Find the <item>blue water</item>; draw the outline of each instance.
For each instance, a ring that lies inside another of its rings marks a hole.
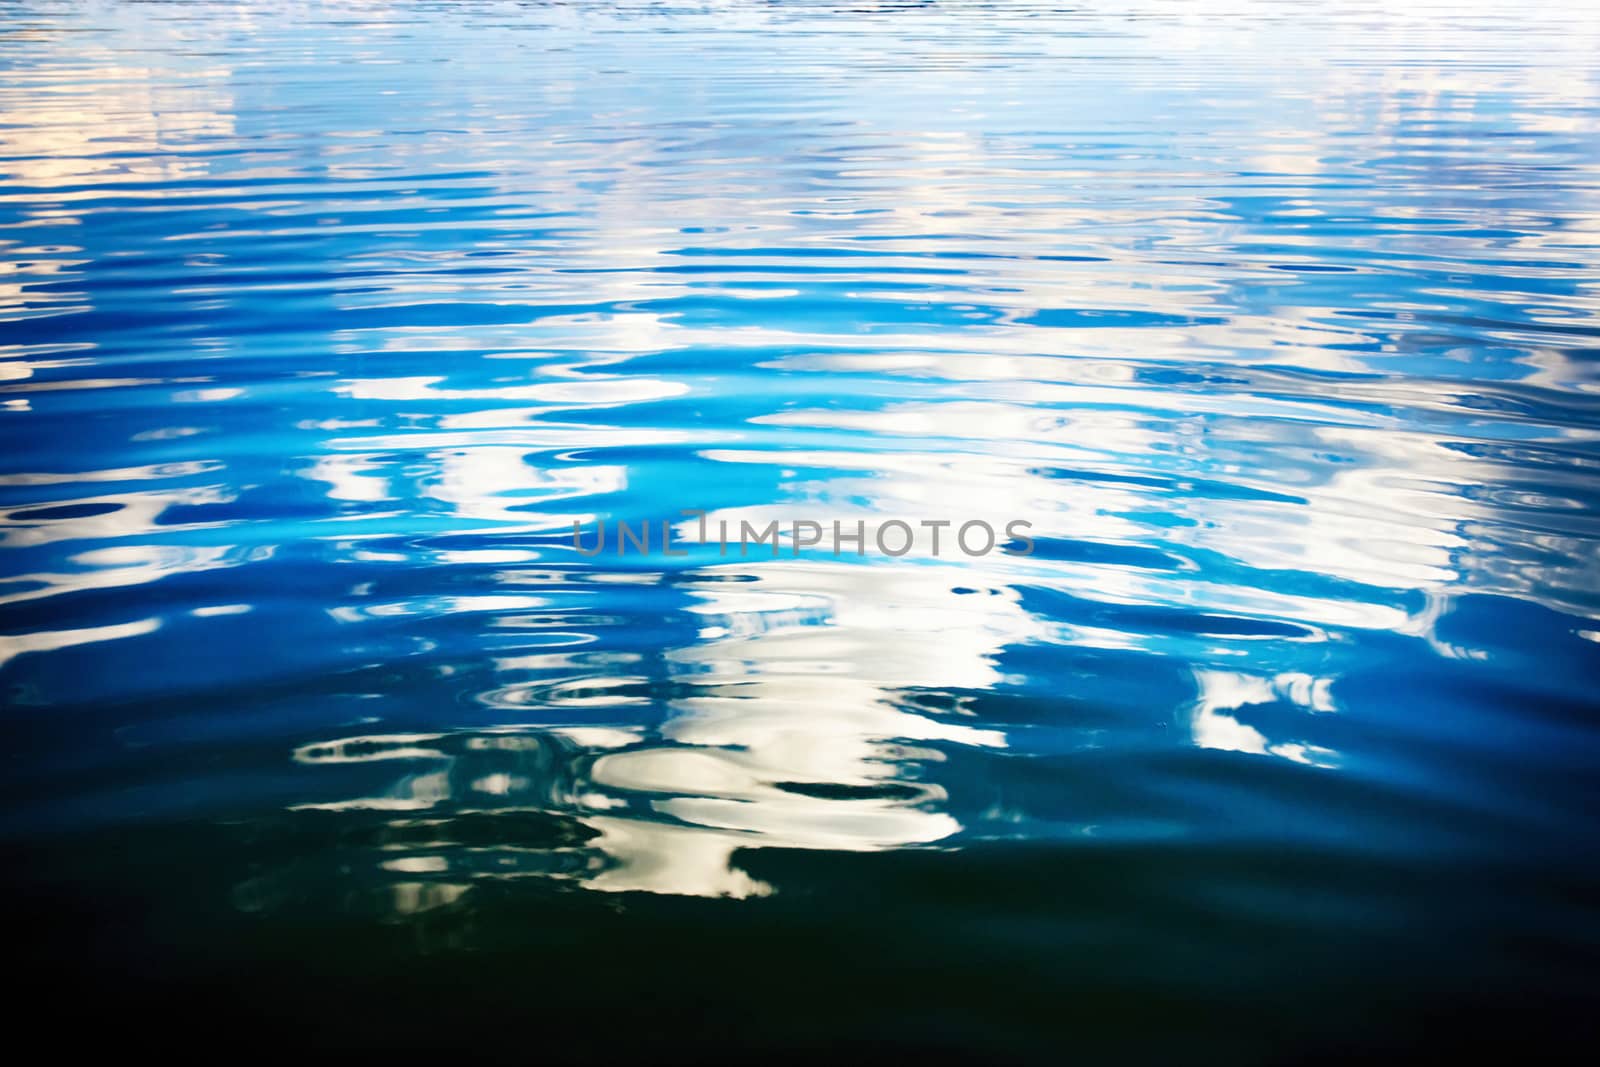
[[[515,1049],[541,1059],[803,1059],[845,1048],[1036,1062],[1285,1062],[1378,1052],[1522,1050],[1530,1035],[1594,1034],[1600,927],[1600,17],[1585,4],[1041,3],[22,3],[0,5],[0,839],[14,1007],[136,1035],[171,1025],[251,1043],[409,1052]],[[692,512],[787,531],[778,546],[579,553],[573,537],[623,522],[694,541]],[[876,532],[898,519],[919,535],[905,556],[791,543],[795,521]],[[950,549],[958,526],[1028,524],[981,556]]]

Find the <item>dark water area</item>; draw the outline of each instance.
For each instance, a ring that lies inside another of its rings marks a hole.
[[[1176,3],[22,3],[0,4],[0,887],[13,1028],[174,1057],[347,1054],[564,1062],[770,1062],[848,1056],[1018,1062],[1347,1062],[1354,1058],[1593,1058],[1600,959],[1600,15],[1587,4]],[[776,543],[699,543],[704,530],[778,527]],[[654,534],[650,551],[617,544],[617,523]]]

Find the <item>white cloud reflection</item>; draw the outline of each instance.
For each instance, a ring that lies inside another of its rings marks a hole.
[[[270,307],[171,359],[236,358],[242,382],[128,369],[154,359],[118,331],[0,351],[5,418],[100,393],[131,454],[74,472],[42,464],[0,475],[0,487],[37,495],[0,510],[0,548],[62,554],[0,584],[0,603],[29,605],[231,569],[307,544],[326,619],[348,670],[370,668],[389,626],[416,636],[426,699],[486,717],[432,733],[366,722],[295,753],[330,783],[313,808],[438,826],[437,841],[382,855],[393,907],[406,914],[459,902],[475,879],[554,876],[594,890],[744,897],[776,890],[740,866],[761,849],[868,851],[955,843],[969,829],[939,772],[950,751],[996,756],[1025,746],[969,708],[972,696],[1043,683],[1014,675],[1007,653],[1109,651],[1183,667],[1188,689],[1141,713],[1180,721],[1183,745],[1338,769],[1342,755],[1314,742],[1317,716],[1339,712],[1340,640],[1398,633],[1453,657],[1488,655],[1440,635],[1462,597],[1496,595],[1593,620],[1600,586],[1578,454],[1597,441],[1579,398],[1597,388],[1574,336],[1542,328],[1593,321],[1598,83],[1564,74],[1600,48],[1600,16],[1578,4],[1527,12],[1543,60],[1506,61],[1496,35],[1503,4],[1433,5],[1357,15],[1211,2],[1130,5],[1138,32],[1027,32],[1031,50],[998,64],[989,48],[1029,11],[989,5],[982,29],[941,9],[835,12],[863,33],[784,34],[805,11],[729,2],[674,14],[707,33],[696,67],[749,76],[782,39],[793,78],[690,78],[637,9],[542,8],[539,31],[489,51],[474,19],[433,21],[440,55],[466,42],[481,67],[465,84],[412,65],[413,84],[351,61],[351,104],[332,110],[286,86],[287,105],[135,10],[95,5],[120,48],[43,42],[54,60],[7,84],[0,105],[8,188],[0,315],[70,324],[70,313],[144,310],[105,279],[129,242],[181,259],[159,295],[186,320]],[[670,519],[701,506],[713,521],[1028,519],[1044,546],[1038,557],[856,563],[807,557],[576,568],[547,535],[603,518]],[[462,845],[451,820],[525,812],[584,826],[590,836],[543,847]],[[58,627],[0,637],[3,659],[154,633],[162,617]],[[908,78],[877,36],[914,17],[930,78]],[[340,64],[365,46],[358,36],[296,40],[311,60]],[[210,12],[232,32],[270,31],[249,5]],[[222,621],[253,607],[228,592],[189,613]],[[1556,191],[1529,189],[1528,166],[1557,157]],[[1190,629],[1130,621],[1125,608],[1169,612]],[[1526,484],[1526,453],[1555,468],[1537,492]],[[218,506],[263,500],[248,522],[216,517]],[[405,20],[412,9],[371,3],[364,15]],[[1509,145],[1496,163],[1474,155],[1491,136]],[[144,411],[189,403],[180,426]],[[1500,379],[1472,362],[1494,344]],[[166,463],[192,437],[209,451]],[[1075,695],[1066,673],[1040,699]]]

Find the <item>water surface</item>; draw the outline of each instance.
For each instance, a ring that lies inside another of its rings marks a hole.
[[[802,1057],[845,1047],[1025,1060],[1277,1062],[1406,1048],[1473,1051],[1581,1029],[1600,974],[1600,698],[1600,19],[1583,4],[1160,3],[51,4],[0,6],[0,827],[11,962],[27,1010],[178,1042],[219,1027],[249,1045],[516,1053],[534,1059]],[[1033,554],[769,552],[577,553],[572,524],[692,522],[681,508],[729,522],[1031,521]]]

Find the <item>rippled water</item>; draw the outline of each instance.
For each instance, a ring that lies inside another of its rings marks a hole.
[[[13,964],[34,1009],[141,1026],[246,1025],[245,1038],[415,1050],[520,1048],[536,1058],[801,1056],[842,1046],[1037,1059],[1286,1060],[1417,1045],[1466,1049],[1577,1026],[1600,965],[1600,722],[1600,19],[1584,4],[1012,3],[48,4],[0,8],[0,751],[0,824]],[[572,525],[694,523],[741,523],[1030,522],[1033,551],[838,554],[821,547],[580,555]]]

